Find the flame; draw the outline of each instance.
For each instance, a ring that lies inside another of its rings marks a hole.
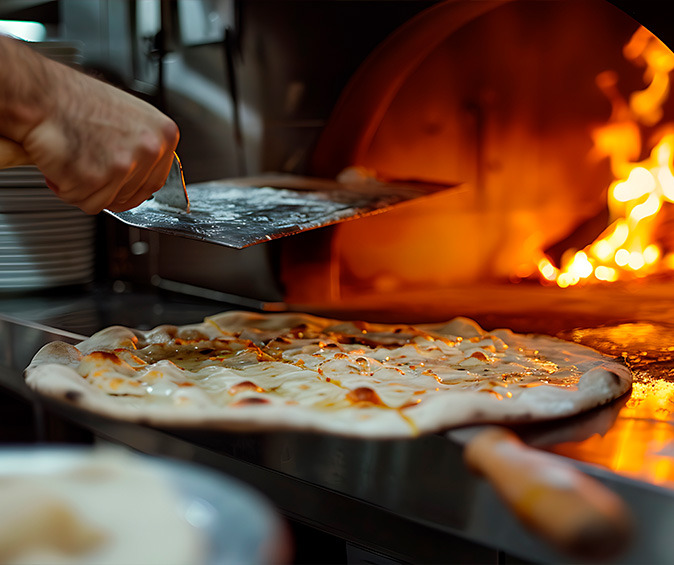
[[[670,92],[670,72],[674,69],[674,53],[642,26],[635,33],[622,51],[628,60],[645,66],[644,77],[646,89],[631,94],[628,103],[616,89],[617,77],[611,72],[601,73],[597,78],[597,85],[611,102],[612,112],[608,122],[593,132],[594,152],[601,157],[608,157],[615,180],[608,188],[609,225],[595,241],[582,250],[571,250],[564,254],[561,267],[557,268],[544,254],[537,262],[541,280],[565,287],[592,282],[609,282],[640,277],[674,268],[674,253],[666,253],[656,236],[656,231],[662,219],[661,210],[674,202],[674,125],[660,128],[660,136],[647,159],[636,161],[642,150],[641,126],[651,127],[659,124],[663,116],[662,106]]]

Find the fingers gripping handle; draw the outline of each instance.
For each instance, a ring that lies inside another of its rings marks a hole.
[[[0,169],[31,164],[31,160],[20,145],[6,138],[0,137]]]
[[[530,448],[524,444],[510,431],[502,428],[489,428],[476,436],[465,448],[464,459],[471,469],[484,476],[524,524],[559,550],[567,554],[588,559],[601,559],[614,555],[624,548],[630,537],[631,522],[628,510],[620,498],[601,484],[556,456]]]

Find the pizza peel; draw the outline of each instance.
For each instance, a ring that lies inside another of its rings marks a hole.
[[[564,554],[586,560],[597,561],[613,557],[625,548],[631,537],[633,523],[628,509],[620,497],[561,456],[534,448],[569,441],[579,441],[597,433],[605,433],[611,426],[625,402],[625,397],[584,414],[555,421],[506,427],[497,425],[481,425],[456,428],[445,433],[447,438],[464,446],[464,460],[469,468],[488,482],[502,500],[529,529]]]
[[[218,180],[185,185],[177,156],[166,184],[153,197],[132,210],[109,213],[128,225],[239,249],[301,232],[384,211],[397,204],[448,189],[455,186],[422,182],[385,182],[369,178],[343,181],[276,173],[252,177]]]
[[[122,212],[104,211],[126,224],[136,227],[239,249],[297,233],[384,211],[400,203],[452,188],[458,185],[411,181],[381,181],[370,176],[346,175],[346,180],[307,177],[287,174],[270,174],[252,177],[218,180],[186,185],[178,156],[174,152],[174,160],[164,185],[149,199],[134,209]],[[0,168],[31,164],[30,159],[19,145],[0,136]]]

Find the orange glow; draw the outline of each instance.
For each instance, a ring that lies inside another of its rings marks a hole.
[[[652,378],[644,373],[639,373],[635,378],[630,398],[620,412],[619,416],[610,429],[603,435],[596,434],[580,442],[569,442],[556,445],[552,450],[557,453],[606,467],[617,473],[667,486],[674,484],[674,461],[670,455],[661,452],[670,448],[674,443],[674,430],[668,421],[672,415],[672,405],[674,401],[674,383],[658,378]]]
[[[567,442],[551,447],[555,452],[587,462],[603,466],[623,475],[670,487],[674,486],[674,428],[671,424],[674,414],[674,381],[671,366],[674,356],[673,333],[669,326],[646,323],[631,323],[599,328],[574,330],[567,335],[568,339],[599,350],[608,355],[621,357],[633,373],[633,385],[629,397],[596,413],[587,423],[587,432],[569,438]]]
[[[559,269],[546,257],[537,258],[538,269],[542,282],[555,282],[561,287],[598,282],[612,282],[672,270],[674,258],[665,255],[655,233],[661,220],[660,213],[664,206],[674,202],[674,126],[659,124],[663,114],[662,107],[670,92],[670,73],[674,68],[674,54],[645,28],[639,28],[623,50],[626,59],[645,67],[644,75],[645,89],[631,95],[628,103],[618,94],[617,79],[613,73],[601,73],[597,78],[597,84],[611,102],[613,110],[609,122],[593,131],[595,150],[598,154],[609,158],[616,180],[608,187],[608,207],[610,215],[610,225],[595,241],[580,251],[564,253]],[[639,127],[659,125],[661,134],[647,158],[639,163],[635,161],[641,150],[642,141]]]

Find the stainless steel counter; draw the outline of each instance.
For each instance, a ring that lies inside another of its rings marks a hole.
[[[403,562],[428,563],[482,563],[507,562],[511,559],[553,563],[569,562],[526,531],[485,482],[473,476],[464,466],[460,447],[439,434],[403,441],[370,441],[315,434],[289,433],[237,434],[158,429],[109,420],[54,401],[37,401],[22,381],[22,371],[40,345],[56,338],[73,342],[86,324],[133,323],[133,318],[145,316],[153,325],[165,322],[182,322],[183,316],[192,316],[191,322],[222,309],[224,305],[144,296],[79,293],[75,296],[14,298],[0,301],[0,320],[0,385],[30,402],[34,402],[48,441],[55,421],[90,431],[93,435],[146,453],[195,461],[243,479],[267,495],[285,515],[354,544]],[[630,547],[615,563],[671,563],[674,543],[669,531],[674,519],[674,482],[662,469],[674,461],[674,444],[669,443],[671,419],[647,420],[623,402],[602,411],[568,422],[573,434],[554,444],[556,436],[545,438],[549,427],[543,426],[528,435],[532,442],[553,443],[552,449],[621,495],[635,517],[636,536]],[[582,456],[584,449],[573,449],[593,441],[591,453],[609,449],[596,431],[609,438],[616,455],[615,439],[610,439],[614,427],[642,428],[640,434],[621,435],[627,442],[640,441],[638,447],[624,453],[641,453],[641,459],[629,466],[609,465]],[[658,458],[660,475],[653,474],[649,457]],[[140,304],[154,314],[139,312]],[[94,303],[95,313],[85,310]],[[62,328],[54,327],[58,317]]]

